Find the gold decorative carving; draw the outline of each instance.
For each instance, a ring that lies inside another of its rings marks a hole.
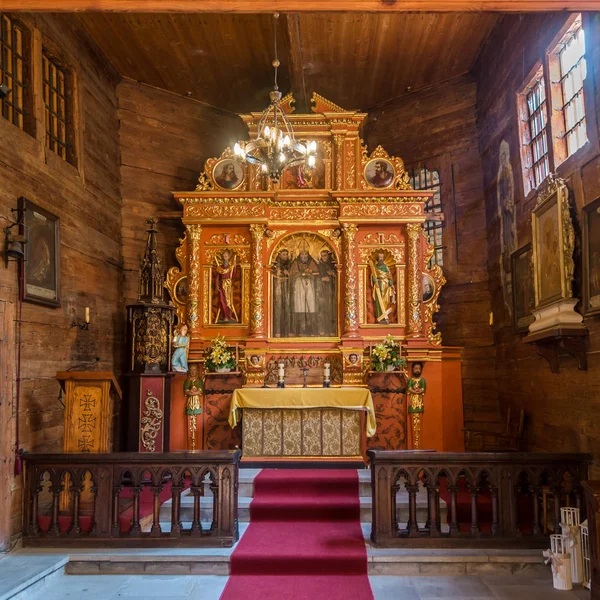
[[[266,217],[266,207],[259,205],[241,205],[233,204],[231,205],[199,205],[185,206],[185,217],[210,218],[225,218],[254,217]]]
[[[171,333],[172,317],[169,309],[157,306],[143,306],[137,305],[129,315],[133,323],[133,335],[132,371],[142,371],[149,367],[156,369],[158,373],[168,371],[170,363],[170,350],[169,337]]]
[[[361,169],[360,180],[362,189],[378,189],[369,183],[365,176],[365,169],[368,163],[374,160],[381,159],[390,163],[394,169],[394,176],[388,187],[403,190],[408,190],[412,189],[408,175],[405,169],[403,160],[398,157],[394,157],[389,155],[382,146],[378,145],[373,152],[369,155],[368,150],[362,139],[361,142]]]
[[[360,244],[363,245],[386,246],[387,245],[400,245],[404,246],[404,241],[399,238],[396,234],[392,233],[376,233],[374,232],[367,235],[361,240]]]
[[[162,425],[163,412],[160,408],[160,402],[148,388],[146,398],[144,403],[145,409],[140,420],[142,426],[141,431],[141,436],[142,444],[147,451],[154,452],[156,448],[156,441]]]
[[[359,299],[365,299],[367,286],[366,285],[366,277],[367,273],[365,268],[359,268]],[[359,303],[359,322],[361,325],[366,323],[366,318],[365,303],[364,301]]]
[[[197,186],[196,184],[195,191],[201,192],[205,191],[209,191],[213,189],[213,185],[208,177],[204,171],[199,176]]]
[[[225,246],[223,247],[217,247],[207,248],[204,253],[205,259],[205,264],[213,264],[215,260],[215,257],[219,257],[225,249],[231,250],[232,254],[237,256],[237,262],[241,265],[250,265],[250,249],[248,248],[233,246]]]
[[[398,267],[397,270],[397,277],[398,281],[397,284],[397,299],[399,310],[399,325],[403,327],[406,326],[406,304],[405,300],[406,296],[405,285],[405,271],[404,267]]]
[[[407,300],[408,308],[408,331],[409,335],[417,336],[421,334],[423,324],[422,319],[421,302],[422,294],[421,267],[422,263],[420,259],[421,253],[421,242],[422,226],[418,223],[411,223],[407,224],[408,244],[408,296]]]
[[[212,235],[208,241],[206,241],[205,245],[218,246],[228,245],[241,246],[249,246],[250,241],[245,235],[237,233],[232,235],[227,233],[217,233]]]
[[[296,221],[305,220],[309,221],[322,220],[335,220],[338,216],[338,209],[333,207],[329,208],[325,207],[315,208],[307,208],[300,207],[296,208],[272,208],[270,212],[270,218],[274,220],[298,220]]]
[[[367,204],[380,203],[396,204],[403,203],[425,203],[429,198],[429,196],[409,195],[411,196],[387,196],[365,195],[363,196],[354,196],[338,198],[340,203],[348,204],[352,204],[369,203]]]
[[[358,337],[358,280],[358,272],[356,258],[356,245],[355,240],[358,229],[355,224],[344,223],[342,227],[344,256],[345,278],[344,305],[345,311],[345,327],[344,336],[351,337]]]
[[[337,190],[343,190],[343,146],[346,135],[338,134],[334,135],[335,145],[336,169],[336,181],[335,185]]]
[[[336,113],[346,113],[351,112],[344,109],[338,105],[320,95],[315,92],[314,91],[310,101],[311,105],[311,110],[315,113],[319,114],[331,112]]]
[[[405,250],[403,246],[398,247],[381,245],[378,248],[389,251],[393,257],[396,264],[405,264]],[[359,263],[363,265],[368,263],[368,261],[371,256],[373,252],[373,247],[365,247],[359,246],[358,255],[359,253]]]
[[[268,230],[265,232],[266,242],[266,247],[268,251],[277,240],[287,233],[287,230],[277,229],[279,230]]]
[[[391,204],[371,205],[367,204],[361,205],[353,204],[355,205],[341,205],[340,217],[401,217],[410,218],[422,216],[424,214],[422,205],[418,204]]]
[[[262,257],[265,228],[264,224],[252,224],[249,226],[251,235],[251,279],[250,302],[250,337],[255,338],[266,338],[264,317],[263,270]]]
[[[208,325],[211,321],[210,317],[211,307],[211,278],[212,272],[210,267],[204,269],[203,288],[203,321],[204,325]]]
[[[178,292],[182,285],[187,286],[187,233],[183,238],[179,240],[180,244],[176,250],[175,254],[180,267],[174,266],[168,270],[164,285],[168,292],[175,307],[175,315],[179,324],[186,322],[187,301],[187,297],[184,297]]]
[[[201,296],[201,237],[202,227],[198,224],[186,224],[186,233],[188,248],[188,266],[187,270],[188,278],[188,289],[187,308],[188,324],[191,332],[196,333],[200,327],[200,313],[199,315]]]
[[[353,189],[355,186],[355,138],[346,140],[345,148],[346,150],[345,159],[347,171],[346,178],[346,185],[347,189]]]
[[[259,197],[221,196],[192,196],[190,197],[179,197],[178,199],[181,204],[185,206],[200,205],[263,205],[269,202],[270,198]]]
[[[279,102],[279,106],[284,113],[288,114],[292,114],[295,110],[295,99],[292,93],[290,92],[282,98]]]
[[[341,229],[336,228],[334,229],[328,229],[316,230],[319,234],[329,239],[336,247],[338,252],[338,256],[341,255],[341,245],[342,241],[341,236]]]
[[[284,237],[279,241],[270,255],[269,262],[271,268],[274,264],[280,251],[284,249],[288,250],[292,259],[297,257],[302,249],[306,249],[312,257],[318,260],[321,250],[326,250],[332,253],[335,259],[336,266],[339,262],[340,254],[336,250],[339,246],[330,244],[334,240],[321,231],[316,232],[306,231],[296,231],[289,235]]]

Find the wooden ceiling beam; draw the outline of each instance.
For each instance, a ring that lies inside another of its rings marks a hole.
[[[286,16],[287,31],[290,45],[289,64],[291,90],[294,94],[296,101],[296,112],[305,113],[309,112],[310,107],[309,98],[304,70],[304,62],[302,48],[302,42],[300,26],[300,15],[297,13],[288,13]]]
[[[506,12],[575,11],[600,11],[600,0],[203,0],[199,2],[195,0],[0,0],[0,10],[29,12],[36,11],[71,12],[87,10],[92,11],[125,12],[195,12],[268,13],[277,11],[289,12],[462,12],[483,11]]]

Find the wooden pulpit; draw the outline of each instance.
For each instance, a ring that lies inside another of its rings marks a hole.
[[[65,391],[64,432],[64,440],[63,449],[64,453],[79,452],[111,452],[113,448],[113,426],[115,411],[115,395],[120,402],[122,394],[119,384],[111,372],[66,372],[57,372],[56,377]]]

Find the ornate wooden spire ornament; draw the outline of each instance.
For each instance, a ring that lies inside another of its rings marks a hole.
[[[140,265],[138,300],[141,302],[155,304],[164,304],[164,277],[160,258],[157,248],[157,236],[158,232],[156,228],[157,219],[151,218],[145,222],[150,227],[147,229],[148,235],[145,252]]]
[[[157,220],[153,218],[146,221],[148,232],[145,250],[140,262],[138,301],[127,306],[128,372],[128,407],[129,421],[128,450],[143,452],[160,452],[169,450],[170,386],[167,379],[172,376],[171,370],[174,306],[164,300],[164,276],[157,243]]]

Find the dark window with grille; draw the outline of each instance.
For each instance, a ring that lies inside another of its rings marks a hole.
[[[72,81],[69,73],[52,57],[44,50],[42,59],[43,75],[43,95],[45,107],[46,146],[68,162],[74,164],[72,121],[72,109],[71,105],[72,93]]]
[[[560,81],[562,93],[562,107],[565,129],[564,137],[566,141],[567,156],[572,155],[587,142],[587,138],[584,97],[584,81],[586,77],[585,36],[580,17],[573,25],[559,46],[558,53],[560,69]]]
[[[0,13],[1,22],[0,33],[0,81],[11,91],[1,102],[2,116],[21,129],[26,130],[28,122],[28,115],[32,112],[27,104],[29,83],[28,31],[18,23],[5,14]]]
[[[531,162],[528,170],[530,187],[536,189],[549,173],[549,162],[547,128],[547,105],[544,76],[540,76],[530,85],[529,90],[526,94],[528,150],[529,159]]]
[[[425,212],[433,215],[442,213],[441,182],[438,169],[429,170],[425,167],[417,169],[412,169],[410,174],[411,184],[414,190],[426,190],[434,192],[433,197],[425,204]],[[435,249],[430,262],[433,264],[443,265],[443,245],[442,241],[443,221],[434,219],[428,219],[424,224],[425,233],[430,244]]]

